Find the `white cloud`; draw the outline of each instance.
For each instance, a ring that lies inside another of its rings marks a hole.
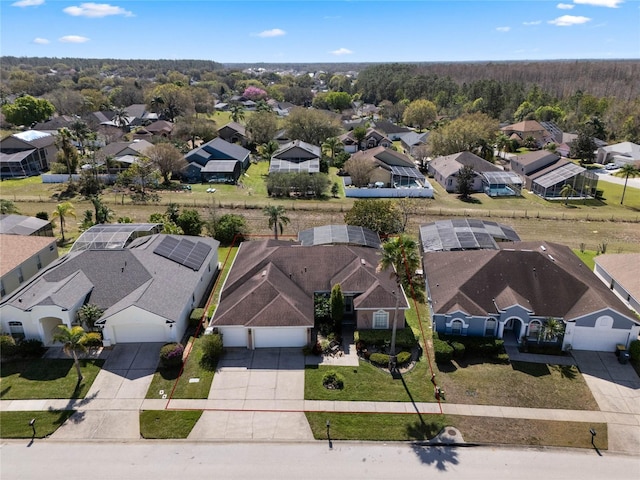
[[[12,6],[17,7],[27,7],[36,6],[44,4],[45,0],[20,0],[13,3]]]
[[[523,25],[527,26],[531,26],[540,25],[542,23],[539,19],[538,21],[535,21],[523,22]]]
[[[572,4],[560,3],[556,6],[558,9],[569,10],[573,9],[575,5]]]
[[[497,27],[496,30],[500,32],[509,32],[511,29],[511,27],[505,26],[503,27]]]
[[[591,18],[580,16],[564,15],[548,22],[553,25],[560,26],[570,26],[582,24],[589,22]]]
[[[133,13],[120,7],[114,6],[107,4],[99,4],[91,2],[89,3],[83,3],[78,6],[71,6],[63,9],[64,12],[72,16],[80,16],[92,18],[99,18],[116,15],[133,16]]]
[[[68,35],[60,38],[59,39],[60,42],[65,43],[84,43],[90,40],[89,39],[89,38],[77,35]]]
[[[578,4],[595,6],[611,8],[618,8],[619,4],[624,3],[623,0],[573,0],[575,4]]]
[[[33,41],[34,44],[45,45],[50,43],[50,41],[49,40],[44,38],[36,37]]]
[[[337,56],[352,54],[355,52],[345,48],[339,48],[339,49],[332,51],[328,52],[330,53]]]
[[[261,32],[257,34],[258,37],[267,38],[282,36],[283,36],[287,33],[283,30],[278,28],[274,28],[276,29],[266,30]]]

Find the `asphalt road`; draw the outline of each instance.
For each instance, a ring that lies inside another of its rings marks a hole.
[[[98,442],[58,442],[47,440],[37,440],[30,446],[27,441],[2,442],[0,452],[0,476],[1,480],[62,479],[69,480],[132,479],[136,480],[178,478],[203,479],[325,479],[367,479],[432,478],[444,476],[457,479],[489,480],[504,479],[529,480],[579,478],[583,480],[610,478],[618,480],[637,479],[640,475],[640,456],[625,456],[587,450],[545,449],[525,449],[472,447],[460,448],[415,446],[402,444],[333,442],[331,449],[328,442],[266,444],[256,443],[155,442],[151,441],[124,443]]]

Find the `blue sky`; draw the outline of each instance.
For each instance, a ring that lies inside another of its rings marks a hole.
[[[90,2],[54,0],[0,0],[0,55],[137,59],[205,59],[224,63],[245,62],[344,62],[471,61],[640,58],[640,2],[636,0],[495,0],[429,0],[397,1],[383,0],[321,1],[302,0],[260,1],[165,0]]]

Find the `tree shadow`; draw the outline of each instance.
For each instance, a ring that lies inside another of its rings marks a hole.
[[[513,361],[512,366],[513,370],[519,371],[528,375],[536,377],[540,377],[552,374],[551,373],[548,367],[549,366],[545,364],[524,362]]]
[[[577,377],[577,369],[570,365],[552,365],[551,367],[554,371],[559,372],[562,378],[573,380]]]
[[[455,447],[446,447],[425,445],[421,443],[412,443],[412,449],[423,464],[430,465],[434,465],[439,471],[446,471],[449,464],[454,465],[459,464],[458,455],[457,451]]]
[[[479,199],[478,198],[469,196],[469,197],[458,196],[459,200],[460,200],[465,203],[472,204],[482,204],[482,201]]]

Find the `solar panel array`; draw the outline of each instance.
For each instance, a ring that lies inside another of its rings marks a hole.
[[[320,165],[319,158],[299,161],[293,160],[287,160],[275,158],[272,158],[269,169],[269,173],[318,173],[320,170]]]
[[[167,235],[155,249],[154,253],[198,272],[211,250],[212,247],[202,242],[196,242],[186,239],[178,239]]]
[[[435,222],[420,226],[420,235],[422,246],[424,252],[435,251],[467,250],[480,249],[498,249],[496,241],[519,241],[520,239],[517,234],[511,227],[493,222],[474,219],[455,219]]]
[[[299,233],[298,239],[303,246],[334,244],[343,244],[360,245],[375,248],[379,248],[381,244],[378,234],[368,229],[359,226],[341,225],[328,225],[304,230]]]
[[[414,178],[425,181],[424,175],[416,168],[411,167],[397,166],[390,166],[390,169],[393,175],[396,175],[410,178]]]
[[[562,182],[564,182],[587,170],[586,169],[577,165],[572,163],[568,163],[559,168],[552,171],[534,180],[533,183],[537,184],[544,188],[548,188]]]

